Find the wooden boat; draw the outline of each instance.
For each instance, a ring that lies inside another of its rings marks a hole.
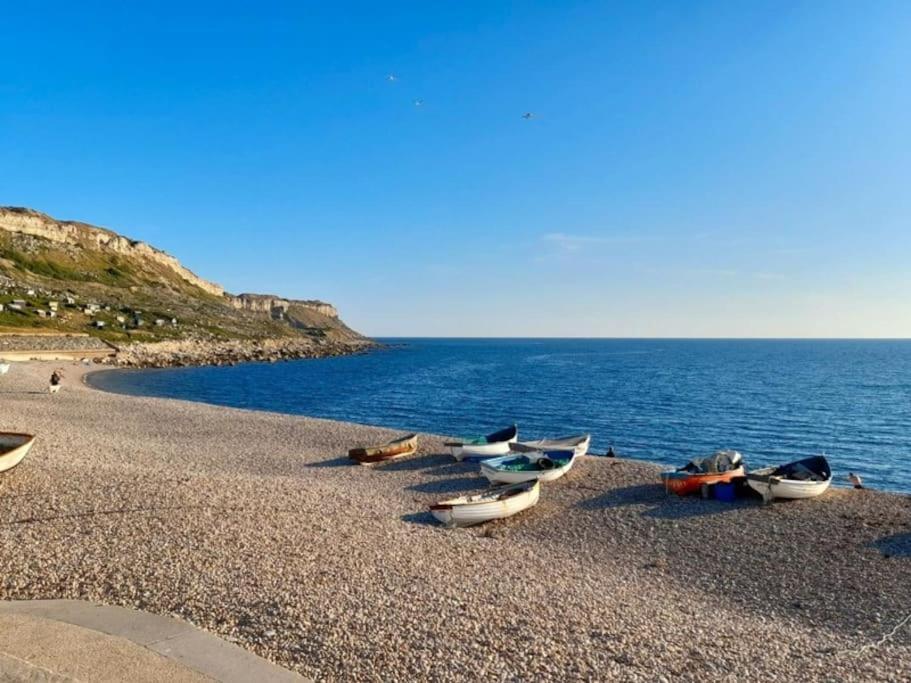
[[[452,453],[456,460],[473,462],[509,453],[510,444],[517,442],[518,428],[516,424],[508,427],[484,436],[469,440],[447,443],[446,445],[452,448]]]
[[[517,442],[509,444],[510,451],[520,452],[561,451],[570,450],[574,451],[576,455],[585,455],[588,451],[591,440],[591,434],[561,437],[550,439],[544,439],[522,442]]]
[[[531,481],[549,482],[560,478],[570,470],[576,458],[576,452],[571,450],[541,451],[507,455],[482,461],[480,467],[482,475],[493,483],[517,483]]]
[[[10,368],[10,364],[8,363],[0,363],[0,375],[4,375],[7,374]]]
[[[720,483],[727,483],[736,478],[744,476],[744,468],[742,464],[742,456],[739,452],[732,450],[722,450],[703,458],[695,459],[676,471],[662,472],[660,476],[667,490],[682,496],[699,492],[703,485],[710,485]]]
[[[536,480],[517,484],[495,487],[476,495],[460,497],[440,502],[429,507],[434,517],[448,527],[464,527],[483,523],[491,520],[509,517],[533,506],[539,501],[540,485]]]
[[[779,466],[763,468],[747,473],[747,484],[761,494],[766,502],[775,498],[790,499],[801,499],[817,497],[828,489],[833,478],[830,466],[824,456],[814,456]]]
[[[366,464],[386,461],[414,454],[417,450],[418,439],[417,434],[410,434],[378,446],[349,449],[348,454],[349,458],[362,464]]]
[[[35,438],[33,435],[28,434],[5,432],[0,432],[0,472],[4,472],[18,465],[25,457],[33,445]]]

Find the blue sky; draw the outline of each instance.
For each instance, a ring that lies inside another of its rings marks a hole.
[[[258,291],[333,301],[350,324],[372,335],[564,336],[911,336],[911,3],[903,2],[562,2],[270,3],[11,3],[4,9],[0,61],[0,203],[29,206],[59,217],[97,223],[159,246],[232,291]]]

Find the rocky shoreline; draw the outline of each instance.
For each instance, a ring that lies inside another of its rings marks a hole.
[[[147,343],[136,343],[117,348],[116,355],[99,360],[101,364],[132,368],[155,368],[197,366],[213,366],[232,365],[244,362],[272,362],[288,360],[331,357],[363,353],[380,347],[379,343],[366,339],[340,340],[317,340],[297,338],[281,339],[205,341],[199,340],[181,340]]]

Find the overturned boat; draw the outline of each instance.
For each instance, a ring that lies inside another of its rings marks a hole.
[[[406,456],[412,455],[417,451],[418,439],[417,434],[409,434],[378,446],[370,447],[355,448],[348,451],[349,458],[363,464],[367,464],[387,461]]]
[[[721,483],[727,483],[736,478],[744,476],[744,468],[742,462],[742,455],[734,450],[720,450],[709,456],[692,460],[684,466],[674,471],[664,472],[660,475],[666,490],[682,496],[699,492],[703,486]]]
[[[577,456],[573,450],[561,451],[535,451],[518,454],[511,454],[482,461],[480,465],[481,472],[491,483],[517,483],[529,481],[549,482],[560,478],[570,470]]]
[[[591,441],[591,434],[578,435],[511,443],[508,450],[515,452],[525,452],[562,451],[571,450],[577,455],[583,455],[587,454]]]
[[[457,461],[477,461],[509,453],[510,444],[517,442],[518,428],[515,424],[487,435],[463,441],[449,442],[444,444],[452,449],[452,453]]]
[[[23,460],[31,448],[35,439],[34,435],[20,433],[6,432],[0,432],[0,473],[13,468]]]
[[[826,491],[832,482],[833,476],[828,462],[824,456],[814,456],[782,465],[764,468],[747,473],[747,482],[750,487],[762,495],[765,501],[777,498],[786,499],[801,499],[817,497]]]
[[[464,527],[483,523],[488,521],[510,517],[535,505],[539,500],[540,486],[537,480],[517,484],[495,487],[476,495],[459,497],[430,505],[430,512],[438,520],[449,527]]]

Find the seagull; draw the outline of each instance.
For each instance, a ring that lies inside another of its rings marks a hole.
[[[531,112],[527,112],[522,115],[522,119],[529,120],[535,117],[535,114]]]
[[[862,482],[862,480],[860,476],[852,472],[847,475],[848,481],[852,484],[855,489],[860,489],[864,488]]]
[[[421,99],[414,99],[413,103],[415,107],[419,107],[423,106],[425,100]]]
[[[391,73],[386,76],[386,80],[390,82],[393,82],[397,80],[397,76],[395,74]]]

